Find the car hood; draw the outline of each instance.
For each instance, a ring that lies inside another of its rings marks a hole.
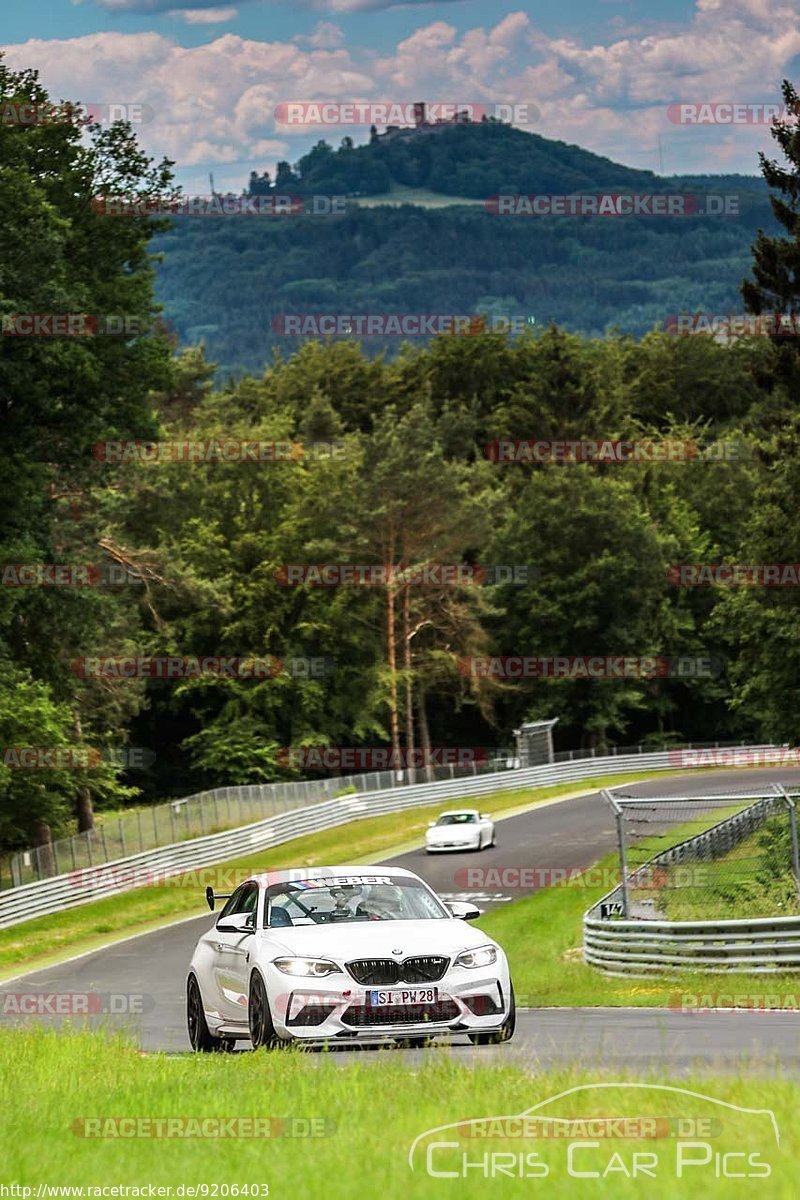
[[[292,929],[284,928],[262,931],[266,951],[277,948],[277,952],[307,957],[331,958],[348,961],[357,958],[404,958],[417,955],[440,954],[451,956],[457,952],[493,942],[482,930],[472,928],[461,919],[442,919],[345,923],[335,926],[303,926]]]

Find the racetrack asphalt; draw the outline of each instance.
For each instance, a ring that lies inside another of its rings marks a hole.
[[[738,1011],[692,1014],[653,1008],[519,1009],[515,1038],[504,1046],[475,1048],[466,1043],[439,1043],[425,1050],[401,1050],[411,1064],[426,1055],[449,1053],[466,1062],[513,1061],[534,1070],[569,1064],[679,1073],[698,1067],[731,1070],[745,1064],[748,1071],[800,1073],[800,1016],[789,1012]],[[195,943],[215,919],[208,913],[98,950],[72,960],[24,975],[0,985],[0,1009],[3,995],[37,992],[43,995],[86,993],[108,997],[144,997],[141,1015],[93,1016],[88,1024],[132,1028],[146,1052],[189,1053],[185,1022],[185,974]],[[512,892],[499,887],[467,888],[465,867],[584,869],[617,845],[613,814],[597,792],[497,820],[497,846],[480,852],[427,855],[422,847],[387,861],[416,872],[447,898],[471,896],[484,909],[538,889],[534,886]],[[760,788],[774,781],[800,786],[800,768],[705,772],[617,787],[619,792],[638,796],[704,794]],[[343,1065],[355,1060],[352,1049],[338,1046],[334,1058]],[[47,1014],[24,1019],[59,1023],[65,1018]],[[20,1017],[2,1015],[2,1025],[22,1021]],[[735,977],[727,977],[725,991],[735,991]]]

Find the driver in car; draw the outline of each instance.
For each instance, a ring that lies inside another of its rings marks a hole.
[[[370,920],[376,920],[399,919],[402,914],[402,899],[399,887],[382,885],[365,888],[362,899],[356,910],[356,915],[365,916]]]
[[[344,885],[331,891],[334,901],[334,907],[330,914],[330,921],[343,920],[351,921],[359,914],[360,902],[362,895],[362,889],[353,885]]]

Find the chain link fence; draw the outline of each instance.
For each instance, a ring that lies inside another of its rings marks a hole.
[[[619,888],[601,903],[600,917],[686,922],[747,917],[787,916],[800,913],[800,867],[795,796],[776,783],[763,791],[733,791],[718,795],[644,798],[605,793],[616,817],[619,848]]]
[[[424,781],[434,782],[513,769],[518,764],[513,752],[500,751],[480,764],[433,766],[402,771],[395,770],[319,779],[219,788],[148,808],[141,808],[107,819],[99,812],[95,829],[67,837],[13,855],[0,870],[0,890],[119,860],[134,854],[250,824],[266,818],[351,793],[368,793]]]

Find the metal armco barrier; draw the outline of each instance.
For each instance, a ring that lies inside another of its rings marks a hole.
[[[800,914],[782,917],[678,921],[647,917],[621,919],[613,913],[628,911],[624,883],[605,895],[583,915],[584,962],[608,974],[641,978],[688,970],[716,973],[772,973],[800,969]],[[762,794],[753,805],[711,828],[660,853],[636,868],[641,874],[654,867],[700,861],[734,849],[740,839],[755,830],[786,801],[786,793],[776,786],[775,791]]]
[[[800,963],[800,916],[715,921],[672,922],[656,920],[601,920],[587,914],[584,918],[584,956],[587,964],[614,975],[644,976],[686,970],[699,970],[724,973],[795,971]]]
[[[676,757],[675,750],[597,757],[424,784],[416,784],[348,795],[276,815],[232,830],[167,845],[160,848],[0,892],[0,929],[131,889],[147,882],[244,856],[309,833],[319,832],[357,819],[381,815],[424,804],[434,804],[442,800],[484,796],[499,791],[512,791],[590,779],[609,774],[638,773],[664,769],[687,769]]]

